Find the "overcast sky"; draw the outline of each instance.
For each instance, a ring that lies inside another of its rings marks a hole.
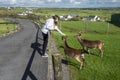
[[[15,7],[46,7],[51,8],[49,7],[54,8],[89,8],[93,7],[91,8],[102,7],[120,7],[120,0],[0,0],[0,7],[10,6]]]

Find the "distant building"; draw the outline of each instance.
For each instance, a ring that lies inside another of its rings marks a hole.
[[[10,8],[12,7],[7,7],[8,10],[12,9]]]
[[[74,18],[70,15],[63,15],[58,17],[61,17],[59,18],[64,20],[68,20],[72,18]]]
[[[32,11],[27,10],[27,11],[20,13],[18,13],[18,15],[23,16],[25,16],[29,14],[32,14]]]
[[[70,15],[63,15],[59,16],[61,20],[62,19],[65,20],[69,20],[79,15],[71,14],[72,15],[68,14]]]
[[[23,13],[18,13],[19,16],[24,16],[29,15],[25,12],[21,12]]]
[[[34,12],[30,11],[26,11],[26,14],[32,14]]]
[[[95,21],[99,21],[100,20],[100,16],[99,18],[96,14],[96,16],[88,16],[83,18],[83,20]]]

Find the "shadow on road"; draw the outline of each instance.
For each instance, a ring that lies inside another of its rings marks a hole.
[[[27,76],[28,77],[32,80],[38,80],[35,75],[34,75],[30,69],[35,55],[36,51],[38,51],[38,52],[41,56],[41,51],[40,46],[43,45],[39,43],[38,40],[39,36],[38,38],[39,34],[39,30],[40,30],[39,26],[35,23],[36,29],[37,27],[36,39],[35,43],[33,43],[31,44],[31,48],[33,48],[33,51],[28,63],[25,71],[23,75],[21,80],[27,80]]]

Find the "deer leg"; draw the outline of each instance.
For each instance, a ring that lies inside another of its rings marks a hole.
[[[90,56],[90,51],[87,47],[86,49],[87,51]]]
[[[88,54],[90,54],[90,51],[87,49],[89,48],[83,47],[83,50],[87,51]]]
[[[67,55],[65,55],[66,57],[67,65],[69,65],[69,60],[67,59],[69,59]]]
[[[76,59],[79,63],[80,61],[80,68],[79,69],[81,70],[83,66],[84,62],[84,59],[81,57],[77,56]]]
[[[80,58],[80,71],[84,65],[84,58]]]
[[[103,56],[103,52],[102,49],[99,49],[99,53],[102,59]]]
[[[90,51],[87,47],[87,50],[90,56]]]

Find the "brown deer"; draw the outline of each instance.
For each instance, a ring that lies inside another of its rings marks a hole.
[[[62,36],[62,39],[64,43],[64,51],[66,56],[67,54],[66,58],[68,56],[74,58],[79,62],[80,62],[80,68],[81,70],[84,64],[84,60],[85,62],[84,57],[84,53],[88,52],[82,49],[76,49],[69,47],[66,40],[67,40],[67,36]]]
[[[83,49],[88,51],[89,55],[90,53],[88,49],[90,48],[93,49],[98,49],[99,50],[99,54],[102,58],[103,56],[103,52],[102,48],[104,44],[102,41],[98,40],[93,40],[95,41],[84,39],[83,39],[80,32],[76,35],[76,37],[81,45],[82,45]]]

